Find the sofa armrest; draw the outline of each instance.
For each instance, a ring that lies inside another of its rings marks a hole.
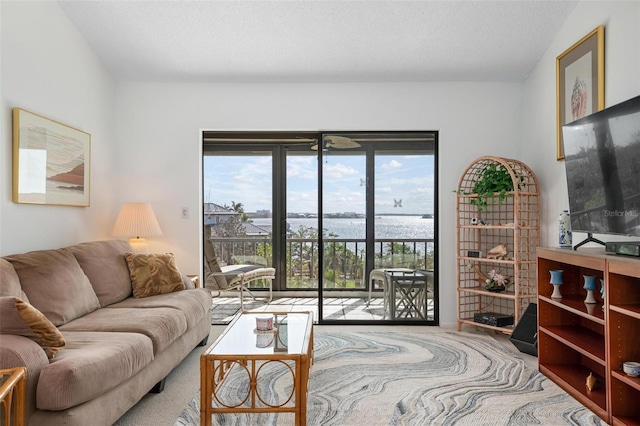
[[[24,336],[7,334],[0,334],[0,369],[19,367],[26,367],[28,372],[34,369],[40,370],[44,366],[50,363],[43,348],[35,341]]]
[[[35,411],[36,391],[39,376],[42,368],[49,364],[49,360],[43,348],[33,340],[23,336],[6,334],[0,334],[0,369],[19,367],[26,367],[27,371],[27,385],[26,389],[27,401],[26,405],[27,413],[27,418]]]

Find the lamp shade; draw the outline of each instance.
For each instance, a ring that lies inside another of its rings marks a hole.
[[[121,237],[137,237],[158,236],[163,235],[150,203],[124,203],[121,208],[113,229],[113,235]]]

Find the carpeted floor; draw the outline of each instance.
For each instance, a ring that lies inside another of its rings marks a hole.
[[[432,332],[405,330],[389,331],[341,331],[333,329],[318,331],[315,336],[315,360],[310,377],[307,424],[328,426],[383,425],[600,425],[606,424],[522,359],[489,335],[482,333],[458,332],[436,329]],[[234,425],[293,425],[293,414],[225,414],[216,416],[213,424]],[[176,426],[199,425],[199,395],[197,393],[175,423]],[[264,379],[275,391],[274,400],[291,388],[276,370],[272,376]],[[229,392],[236,392],[247,386],[234,381]]]

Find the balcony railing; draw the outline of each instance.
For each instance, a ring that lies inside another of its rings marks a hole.
[[[324,289],[368,290],[368,281],[365,274],[366,239],[357,239],[324,238]],[[376,239],[374,246],[374,268],[391,268],[434,269],[434,239]],[[286,285],[279,290],[311,290],[318,289],[318,280],[320,275],[318,269],[318,255],[319,245],[317,239],[289,238],[286,242]],[[214,238],[213,244],[223,264],[253,264],[271,266],[272,250],[271,240],[263,238]]]

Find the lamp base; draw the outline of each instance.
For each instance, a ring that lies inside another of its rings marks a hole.
[[[148,245],[145,238],[130,238],[129,243],[132,247],[135,253],[142,254],[149,254],[149,250]]]

